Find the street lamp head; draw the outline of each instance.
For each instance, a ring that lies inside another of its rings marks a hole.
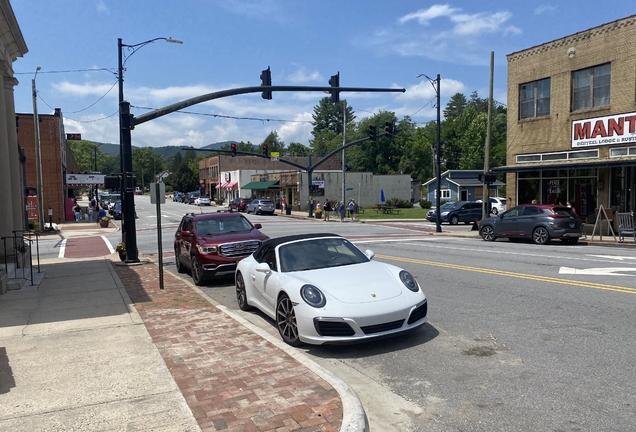
[[[36,72],[42,69],[41,68],[40,66],[39,66],[36,67]]]
[[[183,41],[171,38],[171,37],[165,39],[167,43],[183,44]]]

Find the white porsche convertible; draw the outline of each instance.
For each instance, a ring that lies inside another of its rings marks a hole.
[[[304,234],[265,240],[255,252],[238,263],[235,279],[238,305],[244,312],[255,306],[274,320],[284,341],[293,346],[303,343],[315,344],[355,342],[392,335],[422,327],[427,321],[427,300],[418,283],[409,272],[393,265],[372,261],[374,253],[368,250],[364,253],[346,239],[336,234]]]

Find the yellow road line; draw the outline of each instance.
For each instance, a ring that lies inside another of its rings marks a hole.
[[[497,270],[486,269],[474,267],[445,263],[384,255],[377,254],[376,258],[406,262],[417,264],[433,266],[489,274],[524,279],[568,285],[603,290],[612,291],[632,294],[636,294],[636,288],[624,287],[590,282],[569,280],[565,279],[526,274]]]

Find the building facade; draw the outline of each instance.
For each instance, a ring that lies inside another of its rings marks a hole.
[[[617,211],[633,211],[635,206],[636,146],[636,14],[628,17],[508,55],[508,83],[507,166],[494,168],[492,172],[506,172],[508,205],[528,203],[535,199],[541,203],[572,203],[579,215],[591,216],[599,206]]]
[[[484,188],[483,182],[479,180],[479,175],[485,172],[482,170],[447,170],[441,174],[441,193],[440,200],[449,202],[454,201],[463,201],[482,200]],[[437,191],[437,179],[433,178],[423,184],[427,189],[426,200],[436,203]],[[501,181],[496,181],[490,185],[488,197],[498,197],[498,187],[505,185]]]
[[[25,190],[22,184],[21,159],[15,125],[14,87],[19,84],[14,75],[13,64],[19,57],[23,57],[28,51],[26,44],[10,4],[8,0],[0,0],[0,77],[3,84],[0,93],[0,200],[3,204],[0,208],[0,237],[13,237],[13,231],[25,229]]]
[[[78,170],[68,146],[64,131],[63,117],[60,109],[56,109],[54,114],[38,114],[39,120],[40,146],[42,173],[42,189],[45,223],[62,223],[73,219],[72,210],[72,195],[66,183],[66,173]],[[26,188],[31,191],[37,191],[37,174],[36,169],[34,119],[32,114],[20,114],[16,115],[16,125],[18,142],[23,149],[26,157]]]

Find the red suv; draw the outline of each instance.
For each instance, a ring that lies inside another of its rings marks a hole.
[[[234,274],[237,262],[253,253],[260,246],[261,242],[270,238],[259,231],[261,224],[253,224],[241,214],[229,212],[218,212],[212,213],[188,214],[184,216],[175,234],[174,244],[176,269],[180,273],[185,273],[189,268],[195,285],[203,285],[206,279],[215,276]]]
[[[228,206],[230,210],[234,210],[240,212],[245,212],[246,210],[247,205],[253,200],[249,198],[236,198],[231,201],[230,200],[229,206]]]

